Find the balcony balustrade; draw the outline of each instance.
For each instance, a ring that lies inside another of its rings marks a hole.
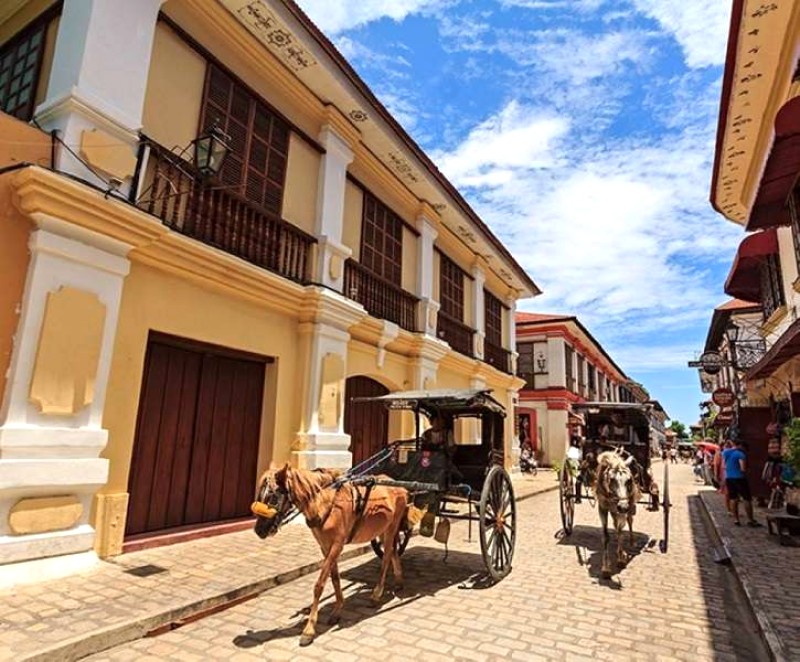
[[[388,320],[409,331],[416,331],[416,311],[418,298],[400,287],[374,274],[354,260],[349,259],[345,262],[344,279],[344,295],[361,304],[369,314],[376,318]]]
[[[489,341],[484,341],[484,361],[499,370],[506,373],[511,373],[510,361],[511,357],[511,352]]]
[[[141,192],[134,202],[138,207],[159,218],[167,227],[296,282],[307,283],[311,248],[317,239],[244,198],[237,192],[217,181],[202,178],[191,163],[149,139],[143,138],[137,173],[142,183]]]
[[[461,321],[439,310],[437,317],[437,336],[449,344],[452,349],[467,356],[473,356],[473,338],[476,331]]]

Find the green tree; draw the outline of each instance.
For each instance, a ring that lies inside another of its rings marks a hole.
[[[684,424],[677,420],[673,420],[670,424],[669,428],[676,433],[679,439],[683,439],[688,438],[686,428]]]

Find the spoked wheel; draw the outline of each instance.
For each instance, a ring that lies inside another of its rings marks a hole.
[[[663,538],[660,545],[662,553],[666,553],[668,549],[669,533],[669,514],[671,506],[669,494],[669,464],[665,462],[664,467],[662,498],[663,524]]]
[[[411,529],[407,528],[402,528],[398,533],[398,535],[395,541],[395,549],[399,557],[402,556],[411,538]],[[380,538],[376,538],[371,541],[371,545],[374,552],[378,558],[383,558],[383,546]]]
[[[479,508],[479,527],[482,556],[489,575],[494,581],[498,581],[510,573],[516,538],[516,504],[511,480],[505,470],[499,466],[492,466],[486,478],[482,490]]]
[[[559,480],[560,511],[563,531],[567,537],[572,534],[574,522],[575,498],[575,481],[569,466],[569,462],[565,461],[560,473]]]

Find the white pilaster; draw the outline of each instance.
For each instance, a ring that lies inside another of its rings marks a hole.
[[[301,426],[293,452],[294,461],[300,468],[349,468],[352,464],[352,455],[350,451],[350,436],[344,433],[343,421],[348,345],[350,338],[348,329],[367,314],[361,306],[329,290],[320,288],[315,292],[314,311],[299,325],[304,355],[304,382]]]
[[[76,232],[74,226],[51,218],[36,220],[47,229],[33,231],[29,245],[31,253],[23,300],[0,418],[0,563],[4,563],[90,551],[94,543],[94,531],[88,522],[94,492],[108,480],[108,460],[98,457],[106,445],[107,432],[101,425],[116,329],[123,282],[129,270],[129,261],[124,257],[131,247],[85,231]],[[57,292],[64,286],[95,295],[105,309],[96,373],[88,378],[95,380],[90,402],[68,414],[45,413],[30,400],[30,391],[49,294]],[[12,535],[9,523],[9,511],[21,499],[62,495],[75,496],[81,504],[82,511],[77,521],[67,530],[42,532],[28,535]]]
[[[503,312],[507,315],[506,337],[504,339],[506,346],[510,352],[510,371],[512,375],[517,375],[517,360],[519,355],[517,351],[516,342],[516,324],[515,320],[516,314],[516,297],[510,294],[506,298],[505,302],[509,310]]]
[[[318,282],[339,292],[343,291],[343,262],[351,256],[352,251],[342,243],[347,168],[353,159],[353,152],[347,142],[329,125],[325,125],[318,138],[326,151],[320,161],[320,171],[317,198],[317,210],[315,232],[318,238],[318,259],[316,267],[316,278]]]
[[[557,337],[547,337],[548,369],[547,383],[550,388],[566,387],[566,380],[565,349],[563,338]]]
[[[142,112],[157,17],[164,0],[137,0],[133,2],[115,2],[107,0],[79,0],[65,3],[60,19],[54,57],[45,101],[36,111],[37,121],[46,129],[58,129],[61,138],[78,153],[84,130],[99,129],[128,146],[134,156],[142,119]],[[65,149],[60,149],[57,167],[80,177],[101,184],[90,171]]]
[[[472,299],[471,304],[473,311],[473,318],[475,322],[474,346],[473,350],[475,358],[484,359],[485,323],[485,305],[484,288],[486,280],[485,272],[483,266],[479,263],[474,265],[471,271],[473,278]]]
[[[436,336],[438,311],[440,306],[439,302],[434,300],[434,243],[438,235],[436,223],[424,209],[416,218],[416,227],[419,233],[417,241],[417,295],[420,299],[418,307],[418,327],[425,335]]]

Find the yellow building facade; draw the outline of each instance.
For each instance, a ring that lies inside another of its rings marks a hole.
[[[19,568],[73,568],[145,544],[241,526],[260,470],[277,464],[347,467],[393,438],[412,435],[411,424],[400,415],[352,406],[351,397],[409,389],[488,388],[512,412],[516,396],[514,318],[517,299],[538,294],[536,286],[472,209],[385,109],[340,54],[292,2],[260,0],[14,1],[0,8],[0,225],[0,365],[7,376],[0,388],[0,572],[19,572]],[[194,141],[221,131],[230,148],[220,171],[210,176],[199,168]],[[506,464],[514,463],[513,424],[506,429]],[[461,444],[472,442],[477,430],[459,430]]]

